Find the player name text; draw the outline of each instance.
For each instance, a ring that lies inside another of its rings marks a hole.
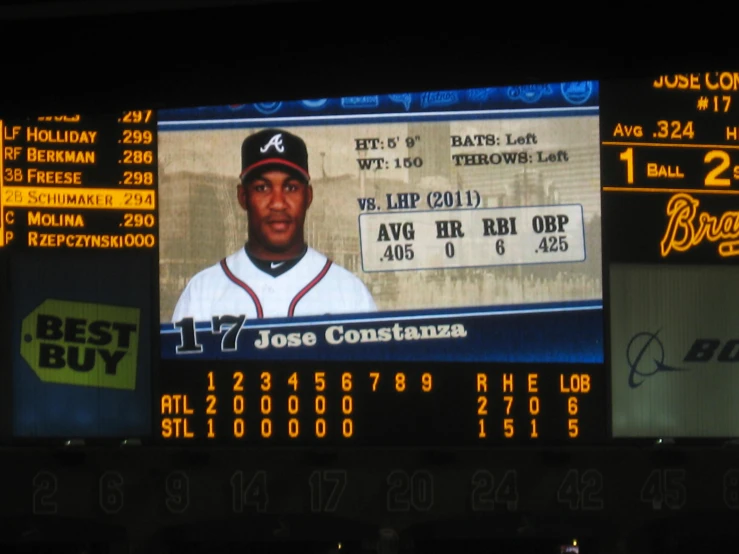
[[[85,150],[54,150],[38,149],[34,147],[28,147],[26,153],[27,162],[44,163],[61,163],[84,164],[95,164],[96,160],[95,151]]]
[[[26,130],[26,138],[27,142],[53,143],[82,144],[95,144],[99,132],[95,131],[61,130],[57,130],[45,129],[37,127],[28,127]]]
[[[85,226],[84,217],[80,214],[55,214],[36,211],[29,211],[27,216],[28,226],[53,227],[79,227],[81,228]]]
[[[326,344],[332,345],[384,342],[393,342],[441,339],[459,339],[467,336],[467,331],[462,323],[409,326],[404,326],[397,322],[391,327],[384,327],[346,328],[342,325],[333,325],[328,327],[323,334],[323,338]],[[313,332],[274,333],[270,330],[260,330],[254,344],[257,349],[278,348],[311,347],[318,344],[318,336]]]
[[[697,73],[668,75],[664,75],[657,78],[653,83],[653,88],[658,89],[696,90],[699,91],[704,87],[708,90],[713,91],[735,91],[739,90],[739,72],[725,72],[712,72],[701,74]]]

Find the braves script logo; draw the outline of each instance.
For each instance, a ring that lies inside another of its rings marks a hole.
[[[631,388],[638,388],[648,378],[660,372],[685,371],[688,369],[669,366],[664,363],[664,348],[658,337],[658,333],[662,330],[658,330],[654,333],[646,332],[641,332],[634,335],[627,345],[626,354],[627,361],[630,369],[628,383]],[[647,354],[649,350],[652,354],[651,363]],[[654,348],[650,350],[650,346]]]
[[[278,152],[283,153],[285,150],[282,140],[282,134],[280,133],[271,137],[269,141],[262,147],[260,148],[260,152],[264,154],[271,148],[274,147]]]
[[[678,193],[673,196],[667,204],[666,213],[669,218],[668,224],[661,242],[661,257],[667,257],[672,251],[685,252],[705,241],[719,242],[718,252],[721,257],[739,256],[739,212],[733,211],[726,211],[719,218],[706,212],[699,213],[700,202],[688,194]]]

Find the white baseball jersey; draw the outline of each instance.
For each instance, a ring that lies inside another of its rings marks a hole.
[[[274,277],[260,270],[249,258],[243,248],[220,262],[196,274],[189,282],[176,305],[173,316],[175,322],[190,316],[196,321],[210,321],[213,316],[232,315],[246,315],[247,319],[273,318],[347,313],[372,312],[377,310],[374,300],[365,285],[353,274],[329,260],[323,255],[311,248],[307,248],[306,254],[296,265],[286,272]]]

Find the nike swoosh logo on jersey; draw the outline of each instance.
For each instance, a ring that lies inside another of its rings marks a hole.
[[[270,267],[273,269],[277,268],[284,264],[286,262],[276,262],[278,263],[272,262]]]

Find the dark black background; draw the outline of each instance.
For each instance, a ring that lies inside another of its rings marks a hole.
[[[725,68],[736,59],[737,46],[728,30],[719,32],[719,19],[710,10],[697,9],[688,14],[652,11],[627,2],[601,11],[596,4],[586,10],[559,5],[539,10],[532,6],[491,3],[492,15],[470,0],[436,6],[381,0],[350,7],[341,1],[272,2],[220,9],[187,9],[122,13],[120,4],[107,0],[87,12],[100,14],[107,5],[110,14],[91,17],[42,17],[60,11],[42,8],[0,12],[4,44],[2,96],[7,109],[25,109],[36,106],[98,110],[136,106],[153,107],[220,104],[346,95],[643,75],[653,77],[655,72],[706,71]],[[81,3],[68,2],[70,14],[82,12]],[[717,31],[703,38],[704,29]]]
[[[268,540],[350,537],[374,540],[380,527],[394,527],[411,540],[452,538],[451,550],[465,551],[463,540],[473,537],[572,537],[574,533],[594,536],[612,552],[676,552],[696,548],[689,535],[703,533],[703,540],[736,533],[736,499],[722,495],[725,474],[739,466],[739,456],[733,448],[651,450],[639,445],[581,450],[394,451],[354,452],[183,451],[89,450],[76,452],[4,451],[2,462],[6,477],[1,526],[7,540],[93,540],[169,541]],[[642,76],[650,79],[660,73],[736,69],[739,51],[729,14],[709,5],[673,5],[661,12],[643,2],[589,5],[476,3],[470,0],[445,4],[390,2],[288,2],[206,10],[143,11],[126,15],[43,19],[44,7],[35,12],[0,11],[2,62],[0,105],[5,118],[43,108],[62,113],[234,103],[404,91]],[[514,467],[522,478],[520,511],[471,514],[467,507],[471,475],[483,468],[498,477]],[[437,508],[430,512],[386,513],[387,478],[395,471],[432,470],[440,487]],[[236,469],[249,476],[266,468],[279,485],[270,515],[230,515],[228,479]],[[359,483],[336,514],[310,514],[305,478],[312,470],[349,469],[350,483]],[[652,471],[687,470],[687,504],[682,508],[652,507],[639,494]],[[604,512],[573,509],[557,494],[572,469],[582,478],[590,468],[603,473]],[[167,475],[176,468],[189,473],[193,490],[192,510],[183,516],[164,511],[164,488]],[[119,471],[128,484],[125,508],[117,515],[106,514],[98,507],[100,480],[108,470]],[[57,511],[48,515],[32,514],[38,471],[51,471],[58,479]]]

